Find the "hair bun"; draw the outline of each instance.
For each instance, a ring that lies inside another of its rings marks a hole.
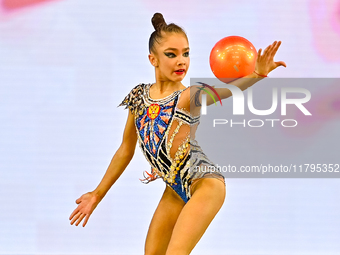
[[[154,27],[156,31],[160,30],[160,28],[164,25],[166,25],[166,23],[162,14],[160,13],[155,13],[151,20]]]

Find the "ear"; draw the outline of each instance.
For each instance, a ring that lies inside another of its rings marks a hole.
[[[148,55],[150,63],[155,67],[158,67],[158,61],[156,57],[153,53],[152,53]]]

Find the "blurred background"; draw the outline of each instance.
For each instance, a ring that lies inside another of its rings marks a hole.
[[[340,62],[340,0],[227,1],[179,0],[166,1],[144,0],[107,1],[69,0],[0,0],[0,254],[142,254],[148,226],[165,187],[161,179],[144,186],[139,180],[143,171],[151,169],[137,145],[135,156],[123,174],[94,212],[85,228],[71,226],[68,218],[76,207],[75,200],[83,194],[96,188],[120,144],[128,112],[118,105],[133,87],[142,82],[146,83],[155,82],[154,69],[148,61],[148,41],[153,29],[151,18],[155,12],[161,12],[168,23],[173,22],[183,27],[189,37],[191,62],[189,71],[182,84],[189,86],[192,77],[214,77],[209,65],[209,54],[216,42],[226,36],[235,35],[247,38],[258,49],[263,49],[276,40],[281,40],[282,44],[274,59],[286,61],[287,68],[280,67],[269,74],[271,78],[339,78]],[[339,235],[340,191],[338,178],[308,179],[295,178],[247,179],[227,179],[227,196],[225,204],[191,254],[340,254]],[[312,100],[323,109],[325,118],[304,125],[307,131],[298,134],[277,131],[275,135],[279,141],[298,138],[300,146],[297,152],[304,156],[304,148],[328,148],[327,141],[333,141],[331,158],[326,163],[340,164],[336,145],[339,140],[340,88],[334,84],[327,87],[314,89]],[[240,146],[255,146],[259,141],[247,136]],[[244,158],[231,149],[225,153],[236,159]],[[261,151],[264,158],[274,150],[263,147]],[[277,144],[278,154],[290,151]],[[269,138],[263,135],[261,141],[267,143]]]

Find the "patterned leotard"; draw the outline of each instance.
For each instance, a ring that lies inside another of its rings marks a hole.
[[[125,105],[134,114],[135,124],[139,145],[144,155],[151,166],[151,174],[146,172],[147,176],[144,175],[145,179],[140,181],[147,183],[161,177],[168,186],[172,188],[182,199],[185,203],[191,198],[191,185],[194,180],[206,177],[214,177],[218,178],[224,182],[224,177],[214,164],[205,155],[195,139],[190,135],[190,130],[198,127],[200,116],[193,116],[181,106],[184,102],[180,100],[182,92],[188,88],[177,91],[166,97],[161,99],[150,99],[149,90],[152,84],[148,84],[140,83],[130,91],[119,106]]]

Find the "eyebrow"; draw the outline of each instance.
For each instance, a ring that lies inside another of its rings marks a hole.
[[[165,52],[167,50],[171,50],[175,51],[179,50],[176,48],[167,48],[166,50],[165,48]],[[184,48],[183,51],[189,50],[191,48],[188,47],[186,48]]]

